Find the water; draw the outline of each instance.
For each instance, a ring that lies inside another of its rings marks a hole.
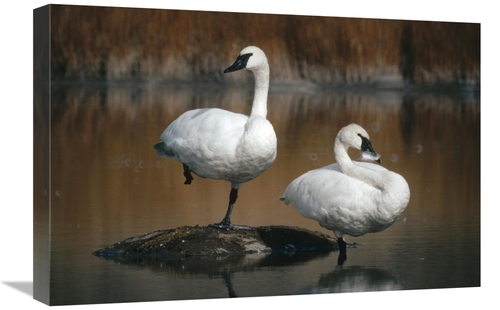
[[[175,87],[146,86],[142,87],[63,87],[55,85],[52,96],[51,259],[51,304],[69,304],[258,296],[465,287],[480,286],[480,118],[479,97],[472,93],[454,93],[383,91],[365,91],[298,92],[270,87],[268,116],[278,136],[278,157],[269,170],[241,188],[232,218],[233,223],[256,226],[271,225],[297,226],[330,234],[315,222],[301,217],[291,206],[286,206],[277,199],[291,181],[304,172],[333,162],[333,141],[339,129],[353,121],[367,129],[375,150],[381,154],[384,167],[402,174],[410,185],[411,199],[407,209],[393,226],[383,232],[356,238],[346,237],[347,241],[360,244],[358,248],[348,249],[348,259],[343,267],[336,266],[337,253],[292,255],[250,255],[217,260],[191,259],[176,262],[133,260],[111,260],[93,256],[91,252],[132,236],[185,225],[204,225],[220,221],[225,213],[230,188],[227,182],[195,178],[190,186],[183,185],[182,166],[176,161],[158,157],[153,148],[164,128],[185,110],[203,107],[217,107],[248,114],[252,98],[252,89],[215,87],[211,90],[190,85]],[[360,154],[353,150],[349,152],[355,160]]]

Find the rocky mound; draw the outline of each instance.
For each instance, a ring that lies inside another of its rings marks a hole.
[[[124,240],[105,248],[95,251],[93,255],[107,257],[181,258],[190,257],[218,257],[239,254],[262,253],[287,253],[338,250],[337,245],[334,239],[324,234],[295,227],[273,226],[256,227],[250,230],[223,230],[206,226],[185,226],[172,229],[156,231]]]

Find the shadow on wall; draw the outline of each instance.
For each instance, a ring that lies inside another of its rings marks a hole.
[[[11,287],[17,290],[30,296],[33,296],[33,282],[3,282],[3,284]]]

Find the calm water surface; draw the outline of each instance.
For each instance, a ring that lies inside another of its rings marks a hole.
[[[391,91],[306,93],[275,90],[272,86],[269,97],[268,116],[278,136],[278,157],[269,170],[241,188],[232,219],[235,224],[296,226],[331,234],[315,222],[301,217],[292,206],[286,206],[277,199],[293,179],[307,171],[333,162],[333,141],[339,129],[354,121],[368,130],[375,150],[382,155],[383,166],[406,177],[411,190],[411,199],[408,207],[395,224],[384,232],[356,238],[346,237],[347,241],[361,244],[358,248],[348,249],[348,260],[342,268],[336,266],[337,254],[264,255],[258,254],[217,260],[191,259],[180,261],[111,260],[93,256],[91,252],[132,236],[185,225],[204,225],[221,220],[226,209],[230,183],[198,178],[189,186],[183,185],[182,166],[176,161],[158,157],[153,148],[164,128],[185,110],[203,107],[217,107],[248,114],[253,94],[247,89],[224,89],[211,91],[189,87],[157,87],[131,88],[107,87],[84,88],[55,87],[52,96],[51,260],[51,304],[67,304],[257,296],[465,287],[480,286],[480,112],[478,95],[466,93],[407,93]],[[360,155],[352,150],[351,157],[355,159]]]

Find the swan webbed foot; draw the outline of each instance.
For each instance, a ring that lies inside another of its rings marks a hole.
[[[186,179],[184,183],[186,185],[190,185],[193,179],[193,178],[188,166],[185,164],[183,164],[183,168],[184,170],[183,174]]]
[[[338,265],[343,265],[347,258],[346,252],[347,244],[343,238],[339,238],[338,237],[337,242],[339,249]]]

